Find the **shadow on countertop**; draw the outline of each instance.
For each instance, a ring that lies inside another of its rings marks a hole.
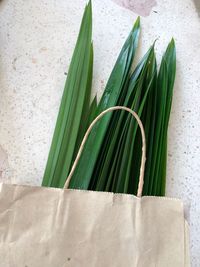
[[[194,3],[198,14],[200,18],[200,1],[198,0],[193,0]]]

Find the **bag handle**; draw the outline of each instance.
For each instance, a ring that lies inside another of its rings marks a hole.
[[[142,139],[142,156],[140,170],[139,181],[137,193],[137,197],[141,197],[143,188],[144,180],[145,163],[146,159],[146,144],[145,133],[143,125],[139,117],[136,112],[127,107],[121,106],[115,106],[110,108],[109,108],[100,113],[93,121],[90,125],[86,132],[81,144],[77,155],[73,164],[70,172],[66,180],[64,187],[64,189],[67,189],[69,186],[70,181],[72,177],[81,155],[83,148],[90,133],[93,127],[97,121],[107,113],[111,111],[118,110],[123,110],[127,111],[132,114],[132,115],[137,121],[141,131]]]

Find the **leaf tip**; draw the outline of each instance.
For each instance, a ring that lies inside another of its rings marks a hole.
[[[171,43],[175,45],[175,41],[174,37],[172,37],[171,42]]]
[[[134,24],[133,29],[138,28],[140,28],[140,16],[138,16]]]
[[[136,23],[140,24],[140,16],[138,16],[136,20]]]
[[[173,54],[175,57],[176,51],[175,41],[174,38],[172,38],[168,45],[166,50],[165,55],[166,56],[170,54]]]
[[[170,40],[170,44],[175,50],[176,45],[175,44],[175,40],[172,36],[171,42]]]
[[[89,9],[92,9],[92,2],[93,1],[89,0],[87,6]]]

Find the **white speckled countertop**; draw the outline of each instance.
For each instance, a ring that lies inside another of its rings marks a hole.
[[[84,0],[47,0],[34,1],[28,0],[1,0],[0,5],[0,181],[25,184],[40,185],[48,153],[59,105],[68,67],[76,39],[85,2]],[[142,3],[145,9],[141,8],[141,2],[132,6],[133,11],[124,8],[109,0],[93,0],[94,25],[93,30],[93,35],[95,55],[93,88],[101,94],[120,48],[131,28],[138,13],[146,16],[141,19],[142,29],[142,35],[138,54],[141,56],[155,39],[159,38],[156,44],[158,59],[164,50],[169,40],[174,36],[177,48],[177,74],[169,133],[168,174],[167,195],[181,198],[191,204],[190,220],[191,234],[192,267],[200,267],[200,200],[200,93],[200,19],[197,9],[199,5],[198,0],[194,3],[190,0],[157,0],[157,6],[154,0],[143,0]],[[121,0],[115,0],[118,4]],[[129,1],[124,2],[127,6]]]

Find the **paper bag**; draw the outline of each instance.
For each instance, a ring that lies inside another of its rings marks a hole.
[[[80,190],[61,189],[29,186],[0,184],[0,267],[186,267],[190,267],[189,256],[188,225],[184,217],[183,205],[180,200],[162,197],[141,197],[143,183],[145,154],[145,141],[144,130],[137,114],[125,107],[113,107],[100,114],[91,125],[86,133],[71,172],[66,182],[66,187],[68,186],[86,139],[95,122],[108,111],[118,109],[128,110],[136,118],[142,131],[143,153],[137,197],[132,195],[124,194],[116,194],[108,192],[99,192]]]

